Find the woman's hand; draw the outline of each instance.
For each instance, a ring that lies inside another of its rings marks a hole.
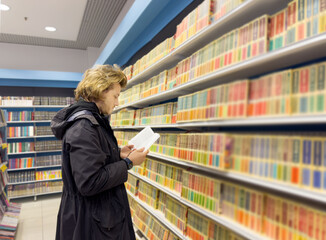
[[[133,162],[133,165],[139,165],[143,163],[146,159],[146,156],[149,152],[149,150],[144,151],[144,148],[140,148],[142,149],[138,149],[134,151],[132,151],[128,158]]]
[[[128,157],[129,155],[133,150],[132,150],[134,146],[135,145],[127,145],[123,147],[122,146],[120,153],[120,158],[123,158],[121,159]]]

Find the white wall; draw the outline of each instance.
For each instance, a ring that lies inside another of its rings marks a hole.
[[[83,72],[88,66],[88,58],[86,50],[80,50],[60,48],[46,47],[27,45],[12,44],[4,43],[0,43],[0,68],[5,69],[33,70],[53,71],[74,72]]]

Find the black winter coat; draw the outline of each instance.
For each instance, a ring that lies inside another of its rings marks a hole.
[[[93,103],[82,101],[79,102],[58,112],[51,122],[51,127],[56,137],[63,140],[62,166],[63,192],[57,222],[56,240],[87,240],[116,239],[126,240],[135,238],[127,195],[124,184],[128,176],[126,163],[120,159],[120,155],[117,143],[112,130],[107,120],[99,114],[97,106]]]

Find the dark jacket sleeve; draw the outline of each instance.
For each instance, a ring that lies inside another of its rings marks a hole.
[[[92,126],[88,120],[83,119],[76,122],[66,133],[66,143],[70,153],[70,162],[73,176],[77,187],[81,194],[85,196],[91,196],[124,183],[127,179],[128,174],[127,171],[127,167],[124,161],[120,161],[109,164],[105,163],[108,156],[102,151],[97,130]]]

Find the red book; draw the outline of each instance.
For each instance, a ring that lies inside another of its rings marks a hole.
[[[309,68],[304,68],[300,70],[300,93],[307,93],[309,90]]]

